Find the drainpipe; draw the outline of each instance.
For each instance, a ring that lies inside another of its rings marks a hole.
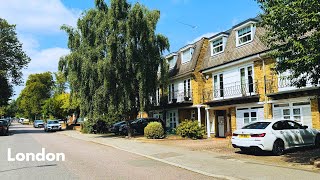
[[[258,57],[261,61],[262,59],[263,67],[263,74],[264,88],[264,94],[265,98],[264,99],[264,103],[267,104],[267,95],[266,97],[267,92],[267,88],[266,85],[267,87],[266,73],[265,64],[265,60],[262,58],[261,57],[259,53],[258,55]],[[266,116],[268,119],[269,115],[269,111],[266,112]]]

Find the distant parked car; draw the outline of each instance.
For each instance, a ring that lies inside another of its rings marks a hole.
[[[24,119],[22,123],[22,124],[27,125],[29,125],[30,124],[30,120],[28,119]]]
[[[125,123],[126,125],[126,121],[122,121],[118,122],[112,125],[109,130],[111,133],[115,133],[117,136],[119,134],[119,130],[120,126],[124,125]]]
[[[52,131],[57,131],[57,130],[61,131],[62,129],[61,125],[58,120],[48,120],[46,124],[44,126],[44,130],[45,132]]]
[[[9,128],[8,121],[4,119],[0,119],[0,135],[9,135]]]
[[[155,118],[140,118],[129,122],[130,127],[131,126],[133,134],[144,134],[144,128],[149,124],[147,123],[154,122],[160,122],[165,130],[165,125],[163,121],[161,119]],[[127,125],[125,124],[121,126],[121,128],[119,128],[119,132],[121,130],[121,134],[127,135]]]
[[[22,124],[24,119],[25,118],[20,118],[18,122]]]
[[[44,121],[42,120],[35,120],[33,124],[34,128],[40,128],[44,127]]]
[[[310,128],[307,126],[303,126],[294,121],[290,120],[266,120],[262,121],[258,121],[245,126],[241,129],[234,131],[231,141],[234,148],[239,148],[245,152],[253,149],[257,150],[272,151],[276,155],[281,155],[285,153],[285,150],[297,147],[308,146],[313,146],[320,147],[320,131]]]

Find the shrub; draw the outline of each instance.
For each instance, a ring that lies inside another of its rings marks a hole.
[[[199,127],[198,123],[199,122],[190,120],[186,120],[179,124],[179,125],[176,130],[176,134],[182,136],[182,137],[186,137],[194,139],[202,139],[205,134],[204,128],[203,127]]]
[[[89,121],[84,121],[81,125],[81,132],[83,133],[87,133],[85,134],[89,133],[92,133],[93,131],[93,123]]]
[[[160,139],[164,138],[164,130],[161,123],[157,122],[150,122],[144,129],[144,136],[148,138],[149,139]]]

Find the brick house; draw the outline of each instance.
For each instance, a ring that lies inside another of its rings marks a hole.
[[[202,91],[202,87],[204,82],[203,78],[200,72],[202,61],[208,45],[208,39],[203,38],[192,44],[186,45],[177,51],[166,56],[166,59],[169,65],[169,84],[167,88],[168,92],[168,96],[164,97],[160,88],[157,87],[154,105],[149,112],[149,116],[160,118],[166,121],[166,125],[168,129],[176,128],[181,121],[188,119],[198,120],[199,124],[205,125],[205,107],[202,103],[202,98],[198,91]],[[160,101],[163,97],[166,98],[165,104],[160,102]]]
[[[315,128],[320,129],[319,104],[320,88],[316,86],[307,85],[306,87],[298,88],[292,87],[290,82],[287,77],[288,73],[279,75],[273,70],[276,60],[269,58],[267,53],[268,49],[261,41],[264,29],[256,26],[258,19],[249,19],[234,26],[228,31],[219,33],[209,38],[209,44],[203,59],[198,62],[202,62],[200,72],[203,77],[204,81],[199,87],[198,92],[202,89],[202,93],[198,93],[202,98],[202,102],[206,107],[206,127],[208,136],[224,137],[231,134],[235,129],[239,129],[246,124],[258,120],[283,118],[284,119],[293,119],[305,125]]]

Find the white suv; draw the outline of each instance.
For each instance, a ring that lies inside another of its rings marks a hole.
[[[44,131],[46,132],[51,131],[55,131],[59,130],[59,132],[62,128],[61,125],[58,120],[48,120],[44,127]]]
[[[272,151],[275,155],[280,155],[284,154],[284,151],[291,148],[306,146],[315,146],[320,147],[320,131],[303,126],[294,121],[290,120],[266,120],[254,122],[245,126],[241,129],[234,131],[231,141],[234,148],[239,148],[245,152],[252,149],[255,149],[267,151]]]

